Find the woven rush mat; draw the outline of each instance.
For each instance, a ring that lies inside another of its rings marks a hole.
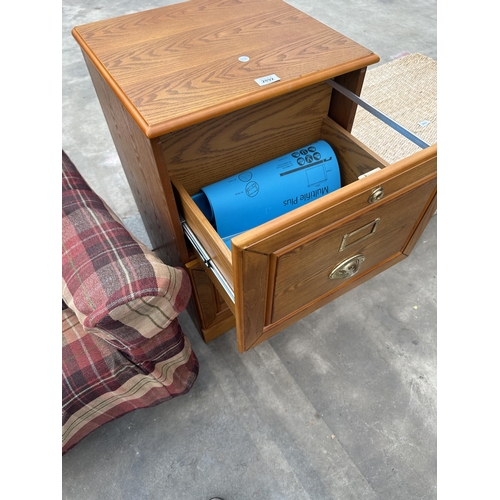
[[[368,103],[431,145],[437,142],[437,62],[426,56],[415,53],[368,70],[366,74],[361,96]],[[422,149],[364,109],[358,106],[351,134],[391,164]]]

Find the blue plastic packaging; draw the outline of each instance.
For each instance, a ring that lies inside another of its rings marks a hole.
[[[257,166],[213,184],[203,187],[200,192],[193,196],[193,199],[230,249],[230,239],[234,236],[277,217],[340,188],[340,174],[338,162],[333,149],[326,141],[320,140],[290,153]]]

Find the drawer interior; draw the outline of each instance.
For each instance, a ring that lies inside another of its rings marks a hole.
[[[169,174],[177,194],[180,211],[211,257],[217,264],[227,281],[232,285],[232,270],[231,253],[215,230],[191,198],[203,187],[285,154],[321,139],[329,143],[336,154],[341,174],[341,188],[358,181],[358,176],[388,166],[386,162],[331,119],[328,114],[333,90],[327,83],[321,83],[263,103],[248,107],[161,137],[162,148]]]

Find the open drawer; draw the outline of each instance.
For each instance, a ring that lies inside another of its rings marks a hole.
[[[332,89],[328,83],[321,83],[170,134],[162,139],[163,152],[175,190],[185,231],[198,257],[206,266],[205,271],[235,317],[239,351],[246,351],[306,315],[401,260],[409,254],[435,210],[436,202],[437,146],[430,146],[390,166],[332,119],[330,109]],[[319,139],[327,141],[337,155],[343,187],[277,218],[234,237],[230,251],[191,197],[203,186],[304,146]]]

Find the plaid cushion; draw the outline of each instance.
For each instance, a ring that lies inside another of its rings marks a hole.
[[[63,151],[62,194],[63,218],[62,222],[63,240],[63,298],[67,305],[75,311],[84,328],[109,341],[118,348],[132,351],[167,327],[187,305],[191,294],[190,280],[185,269],[167,266],[131,235],[109,208],[88,186]]]
[[[90,188],[63,151],[63,189],[62,196],[63,218],[62,228],[63,236],[63,300],[69,307],[63,311],[63,454],[74,446],[84,437],[101,425],[132,410],[158,404],[188,391],[196,379],[198,372],[198,361],[179,325],[177,316],[186,306],[191,294],[190,282],[186,270],[167,266],[142,244],[134,239],[109,208]]]
[[[159,348],[160,342],[152,348],[151,374],[145,376],[143,368],[133,363],[111,345],[97,336],[85,331],[74,312],[68,308],[62,311],[62,450],[64,454],[90,433],[102,425],[136,409],[154,406],[189,391],[197,376],[198,365],[187,338],[182,334],[176,319],[160,336],[163,341],[163,349]]]

